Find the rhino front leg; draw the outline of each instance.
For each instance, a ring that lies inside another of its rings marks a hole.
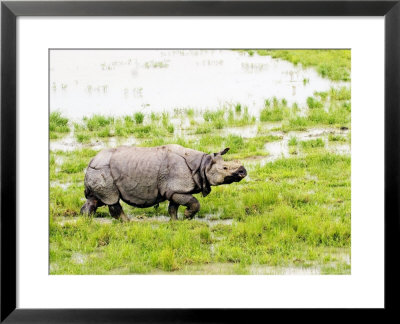
[[[119,202],[116,204],[107,206],[109,207],[109,211],[112,217],[119,219],[125,222],[129,222],[129,218],[127,217],[123,211],[122,207]]]
[[[171,220],[177,220],[177,214],[179,206],[180,205],[172,201],[170,201],[168,209],[168,212],[171,218]]]
[[[200,204],[196,198],[189,194],[174,194],[172,197],[172,201],[179,205],[183,205],[187,207],[184,214],[185,218],[192,219],[197,212],[198,212],[200,208]]]

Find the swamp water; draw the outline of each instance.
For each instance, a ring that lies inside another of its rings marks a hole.
[[[332,86],[336,87],[346,83],[332,81],[320,77],[314,69],[304,69],[285,61],[265,56],[250,56],[246,53],[227,50],[121,50],[117,51],[111,50],[53,50],[50,55],[50,111],[58,110],[71,119],[77,119],[94,114],[118,116],[130,114],[140,111],[145,113],[150,111],[159,112],[166,111],[170,112],[177,108],[191,108],[199,110],[218,108],[227,103],[240,103],[249,108],[249,113],[255,115],[264,106],[264,100],[272,97],[285,98],[290,106],[294,101],[301,106],[305,104],[307,97],[312,96],[315,91],[328,91]]]

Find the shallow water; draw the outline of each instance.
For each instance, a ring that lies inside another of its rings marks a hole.
[[[63,189],[64,190],[68,189],[72,184],[71,182],[63,183],[62,183],[58,181],[50,181],[50,187],[59,187]]]
[[[295,260],[292,264],[285,266],[275,266],[255,264],[247,266],[244,268],[246,272],[251,275],[319,275],[322,273],[323,267],[331,267],[335,268],[340,262],[349,265],[351,261],[350,250],[347,248],[327,248],[323,255],[330,256],[332,260],[323,264],[316,262],[311,262],[306,265],[297,264],[299,260]],[[157,269],[154,273],[171,274],[175,275],[180,274],[199,274],[203,275],[206,274],[210,275],[221,274],[237,274],[237,264],[233,263],[208,263],[210,264],[188,265],[179,270],[171,272],[165,272]],[[343,274],[350,274],[350,271],[345,270]],[[210,248],[212,250],[212,244]]]
[[[90,143],[79,143],[74,136],[73,133],[71,133],[60,139],[50,141],[50,151],[62,151],[67,152],[77,150],[84,148],[89,148],[95,150],[100,150],[106,148],[115,147],[123,145],[131,146],[139,143],[138,139],[132,136],[127,138],[122,138],[110,137],[105,140],[92,139]]]
[[[233,223],[233,219],[214,219],[215,215],[212,215],[214,216],[202,218],[196,217],[193,219],[197,221],[206,223],[211,227],[218,225],[232,225]]]
[[[130,222],[156,222],[163,223],[171,221],[171,217],[164,215],[160,215],[149,217],[142,215],[129,215]],[[216,219],[217,215],[213,215],[209,214],[202,218],[196,217],[192,220],[207,223],[210,227],[215,226],[220,224],[225,225],[233,225],[233,219]],[[57,222],[62,226],[68,223],[75,223],[80,217],[58,217]],[[112,223],[114,219],[110,217],[93,217],[93,221],[98,223],[105,224]],[[183,221],[182,217],[177,221]],[[60,186],[59,184],[56,185]]]
[[[292,137],[296,138],[298,142],[303,141],[311,140],[315,139],[320,138],[324,141],[325,147],[328,151],[336,154],[340,154],[347,155],[351,154],[351,145],[348,143],[343,143],[331,142],[327,139],[329,135],[338,135],[347,136],[349,130],[341,130],[333,128],[313,128],[303,132],[294,132],[294,131],[286,133],[280,132],[271,132],[271,135],[282,136],[282,139],[274,142],[266,143],[264,148],[269,152],[269,156],[261,160],[261,165],[264,165],[265,163],[274,161],[280,158],[287,158],[291,156],[289,149],[289,142]]]
[[[289,104],[296,102],[301,105],[305,103],[307,97],[312,95],[314,91],[325,91],[340,84],[320,77],[314,69],[303,69],[288,62],[266,56],[250,55],[228,50],[187,50],[183,51],[170,50],[53,50],[50,55],[50,111],[59,110],[70,118],[75,119],[94,114],[101,114],[117,116],[129,114],[139,111],[145,112],[154,111],[172,111],[176,108],[214,109],[228,103],[247,105],[250,113],[255,114],[262,108],[265,99],[274,97],[286,99]],[[304,84],[303,79],[309,79],[308,83]]]
[[[226,136],[231,134],[234,135],[240,136],[244,138],[253,138],[257,136],[258,130],[258,125],[252,125],[254,126],[238,127],[232,127],[224,128],[221,133],[222,135]]]

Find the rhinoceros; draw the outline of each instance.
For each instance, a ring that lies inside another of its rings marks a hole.
[[[169,200],[168,212],[172,220],[176,220],[179,205],[187,206],[183,216],[191,220],[200,208],[200,204],[193,194],[201,193],[206,197],[211,191],[211,187],[240,181],[247,175],[247,171],[239,161],[224,161],[221,157],[229,151],[228,147],[218,153],[209,154],[174,144],[155,147],[141,147],[123,146],[116,148],[106,149],[100,152],[91,160],[87,169],[84,181],[86,202],[81,209],[81,214],[93,214],[99,206],[107,205],[112,217],[125,221],[130,221],[124,213],[120,204],[120,199],[131,206],[142,208],[154,206],[164,201]]]

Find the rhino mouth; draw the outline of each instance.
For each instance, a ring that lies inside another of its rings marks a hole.
[[[224,184],[230,184],[234,182],[238,182],[240,181],[247,176],[247,172],[245,168],[242,165],[239,169],[229,176],[226,176],[224,179]]]

